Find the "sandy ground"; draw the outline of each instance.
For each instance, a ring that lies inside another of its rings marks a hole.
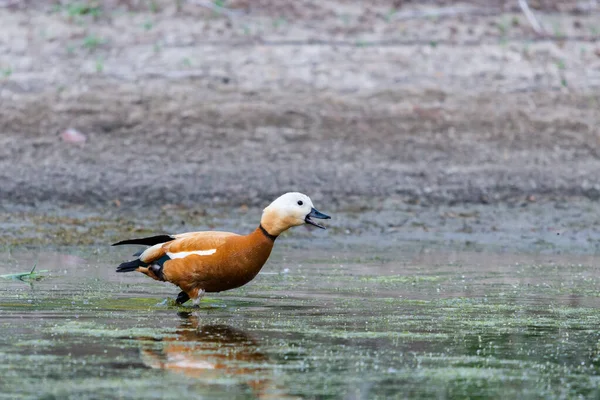
[[[231,17],[183,1],[179,10],[162,2],[155,11],[136,1],[130,10],[120,6],[92,12],[17,2],[17,6],[0,8],[0,200],[5,207],[26,205],[47,208],[75,205],[138,207],[171,205],[261,205],[286,190],[300,190],[327,204],[367,206],[393,201],[427,204],[485,203],[547,199],[557,202],[568,197],[600,198],[600,91],[599,10],[582,12],[582,2],[537,2],[537,12],[549,36],[537,37],[520,11],[504,2],[427,4],[379,1],[366,6],[362,2],[336,1],[319,4],[308,1],[286,6],[265,1],[247,10],[248,3],[229,1]],[[72,127],[85,134],[86,142],[78,145],[61,139],[62,131]],[[444,12],[465,8],[456,15],[420,18],[408,16],[415,12]]]

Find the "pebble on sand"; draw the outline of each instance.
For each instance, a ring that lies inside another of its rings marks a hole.
[[[86,136],[77,130],[72,128],[68,128],[61,133],[61,139],[65,142],[70,143],[74,143],[78,144],[85,143],[87,139]]]

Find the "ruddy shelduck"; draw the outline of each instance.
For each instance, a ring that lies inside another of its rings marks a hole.
[[[151,246],[144,251],[134,254],[139,258],[119,265],[116,272],[125,272],[138,271],[156,280],[170,282],[182,289],[175,302],[182,304],[192,298],[196,306],[205,292],[219,292],[240,287],[251,281],[259,272],[267,260],[277,237],[291,227],[308,224],[325,229],[313,219],[330,219],[329,216],[316,210],[310,198],[302,193],[292,192],[281,196],[264,209],[258,228],[248,235],[239,235],[234,233],[214,231],[192,232],[173,235],[161,235],[145,238],[126,240],[113,244],[113,246],[130,244]]]

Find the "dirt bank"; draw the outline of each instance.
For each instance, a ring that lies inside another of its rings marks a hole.
[[[22,7],[0,8],[0,68],[0,199],[4,204],[57,205],[67,204],[140,206],[174,204],[262,204],[283,191],[297,189],[335,204],[368,204],[391,198],[405,201],[435,203],[491,202],[538,197],[585,196],[596,200],[600,195],[599,154],[600,126],[600,55],[598,13],[558,13],[549,1],[540,16],[551,38],[537,38],[518,9],[479,8],[441,17],[407,18],[405,13],[481,6],[467,3],[440,8],[405,3],[395,12],[391,3],[381,1],[367,7],[341,0],[327,6],[277,9],[273,4],[246,11],[243,2],[229,2],[233,17],[185,2],[181,10],[165,7],[158,10],[110,8],[82,12],[68,8]],[[84,145],[63,141],[59,134],[71,126],[87,136]]]

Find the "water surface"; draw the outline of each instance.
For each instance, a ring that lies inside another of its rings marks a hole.
[[[43,279],[30,282],[0,280],[0,398],[146,398],[347,398],[558,398],[599,396],[600,298],[598,259],[592,256],[521,255],[438,251],[431,249],[377,251],[358,245],[339,253],[322,247],[315,251],[284,244],[277,248],[261,274],[250,284],[238,290],[209,295],[198,309],[163,304],[164,299],[176,297],[177,288],[134,274],[116,274],[113,267],[133,249],[106,250],[87,247],[61,247],[52,252],[13,249],[5,254],[0,274],[28,271],[36,262],[38,270],[48,270]]]

